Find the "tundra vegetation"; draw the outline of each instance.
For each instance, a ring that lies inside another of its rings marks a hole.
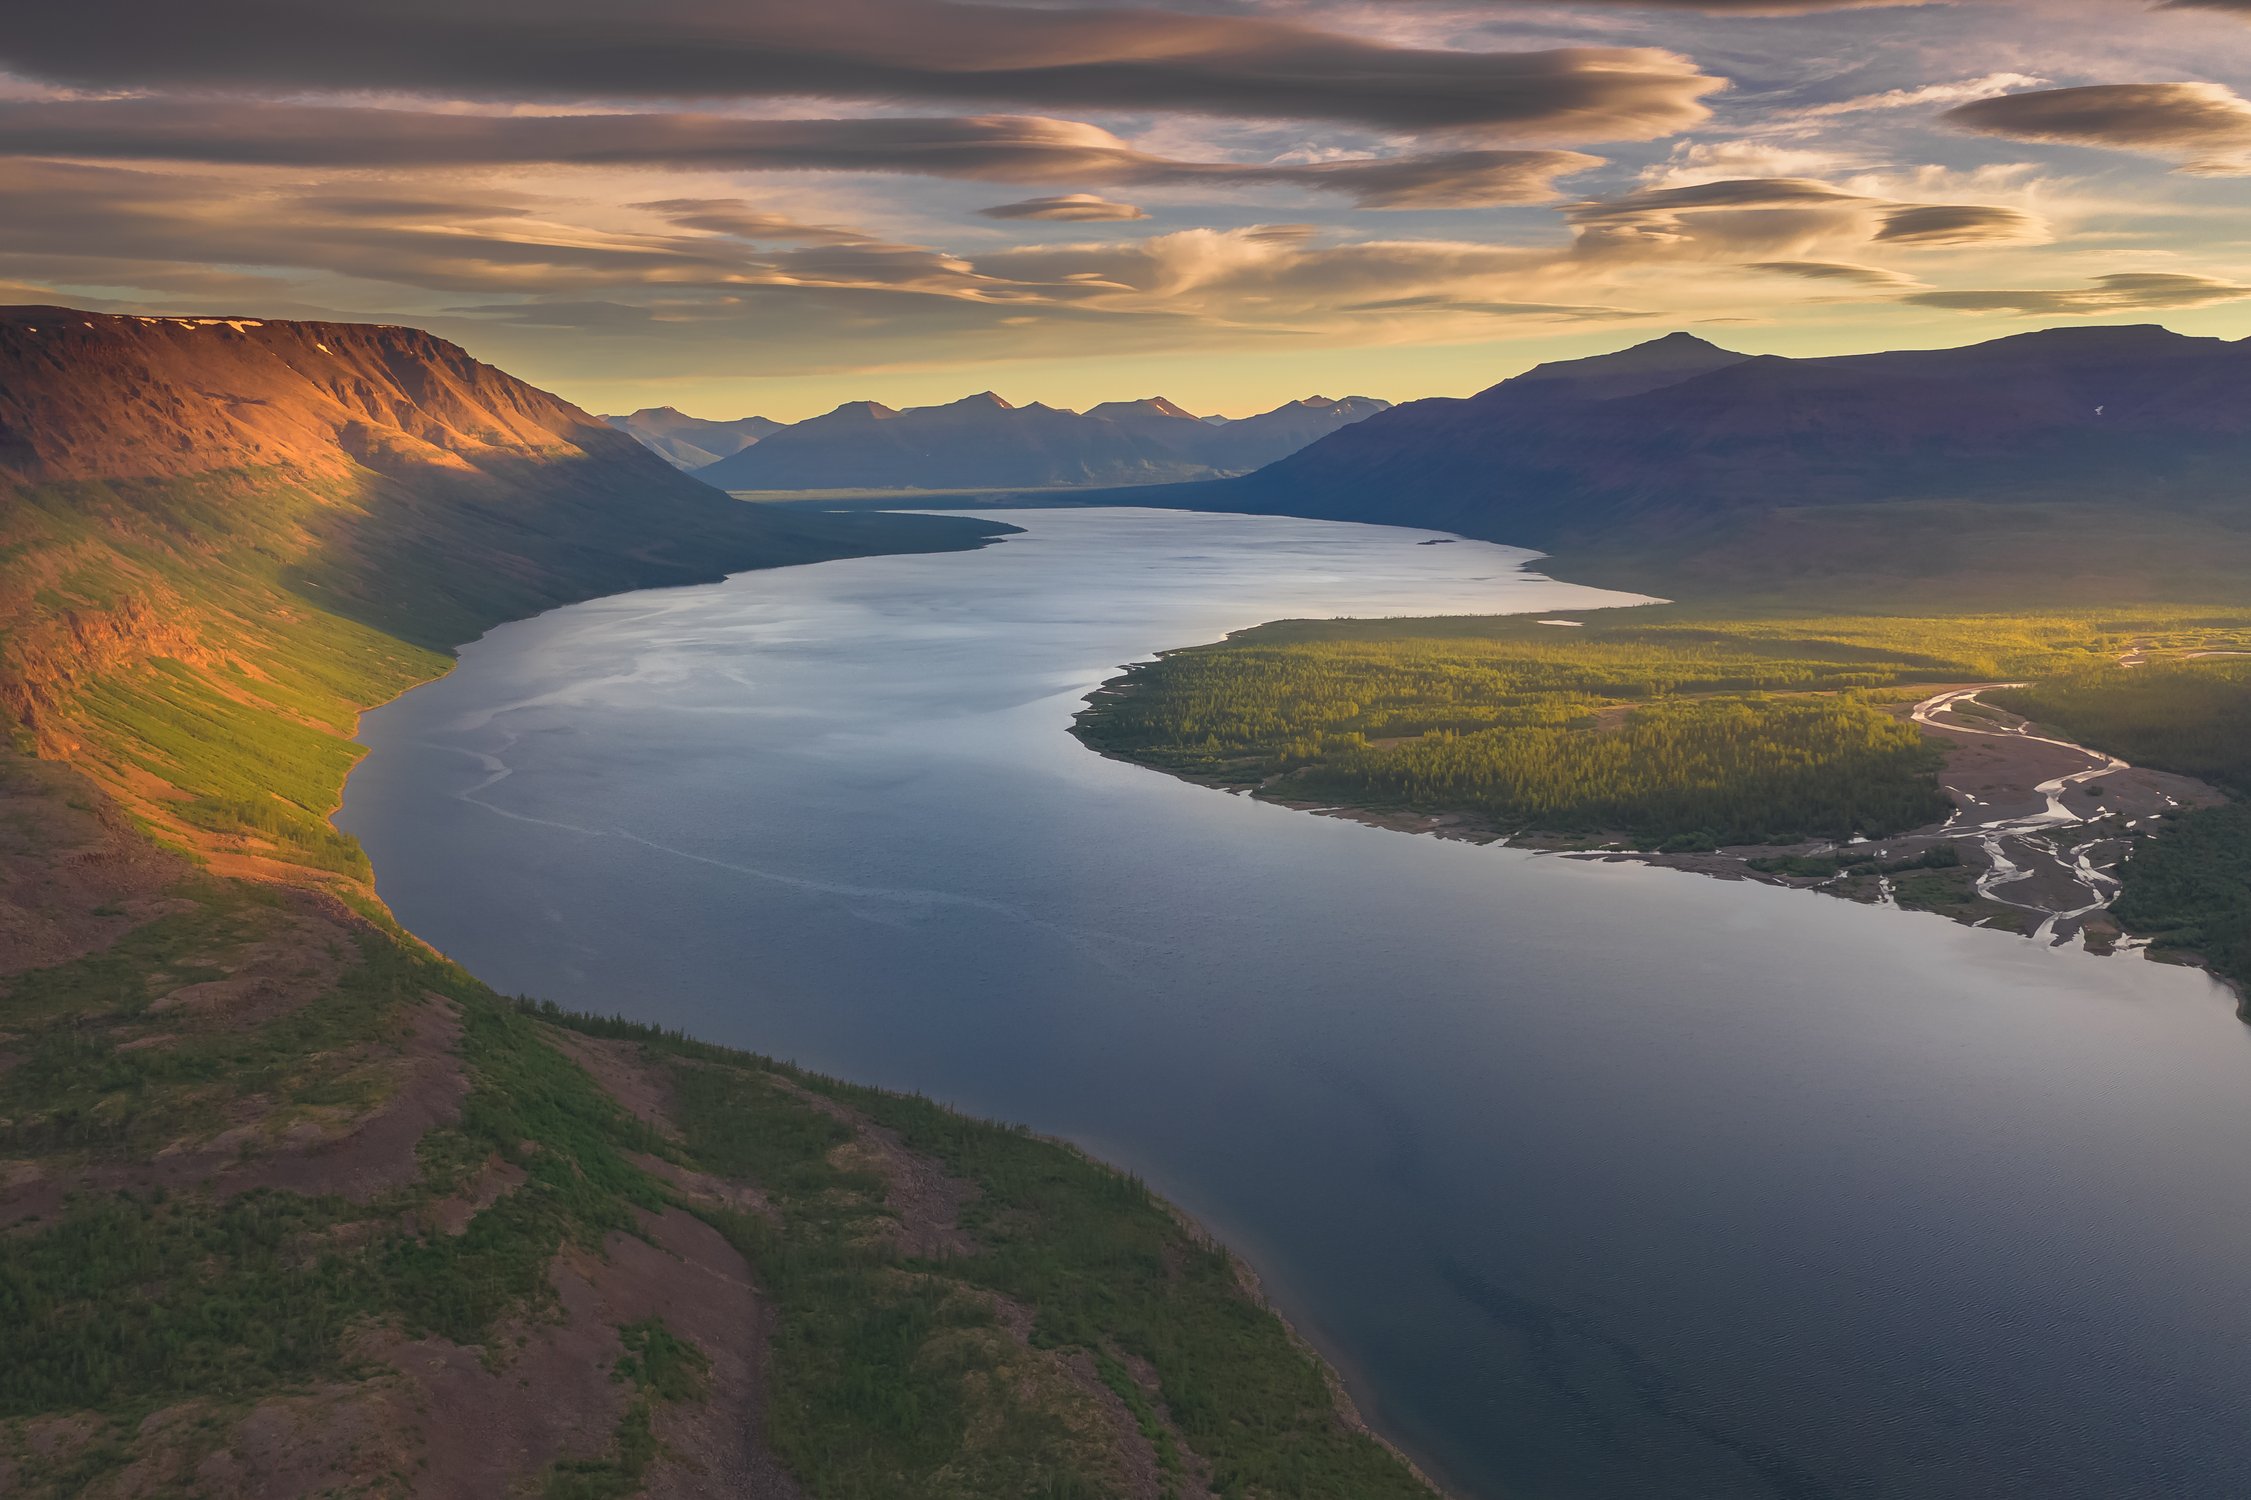
[[[1254,787],[1262,797],[1373,809],[1465,814],[1500,832],[1612,839],[1656,851],[1889,836],[1943,818],[1949,805],[1938,784],[1944,756],[1905,716],[1905,707],[1944,685],[2023,680],[2031,685],[1987,697],[2086,745],[2251,795],[2251,662],[2221,654],[2251,645],[2251,611],[2169,604],[1987,615],[1826,614],[1781,605],[1759,613],[1702,604],[1585,612],[1570,629],[1525,616],[1277,622],[1131,668],[1081,714],[1077,733],[1095,748],[1201,779]],[[2238,803],[2168,818],[2136,839],[2116,915],[2164,948],[2195,951],[2232,976],[2251,970],[2251,807]],[[1839,856],[1772,856],[1752,862],[1761,872],[1822,877],[1851,872]]]
[[[1410,1466],[1360,1428],[1316,1357],[1266,1308],[1229,1256],[1137,1183],[1058,1143],[770,1061],[498,995],[397,928],[374,896],[364,855],[326,821],[355,757],[355,713],[445,669],[443,645],[528,606],[611,584],[572,577],[569,557],[524,559],[483,598],[458,567],[369,578],[354,550],[300,543],[323,511],[366,498],[247,474],[142,486],[23,487],[7,498],[4,679],[17,727],[0,757],[0,839],[15,933],[0,1000],[0,1491],[28,1496],[233,1493],[282,1468],[315,1473],[332,1493],[410,1494],[431,1460],[432,1420],[503,1426],[530,1456],[493,1483],[561,1500],[661,1492],[727,1445],[755,1449],[812,1496],[1407,1496],[1428,1493]],[[678,1266],[676,1281],[733,1274],[754,1290],[732,1326],[629,1307],[619,1269],[651,1255]],[[770,560],[883,546],[887,519],[856,518],[850,539],[792,538]],[[569,1375],[540,1352],[569,1345],[601,1367],[578,1409],[549,1388]],[[965,545],[994,527],[908,520],[901,546]],[[900,1196],[904,1177],[936,1183],[937,1207]]]

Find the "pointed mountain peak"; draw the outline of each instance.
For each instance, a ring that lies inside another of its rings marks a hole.
[[[964,397],[945,405],[954,409],[983,409],[988,408],[1003,411],[1015,410],[1014,405],[989,390]]]
[[[1128,416],[1152,416],[1193,421],[1198,419],[1169,399],[1159,395],[1135,400],[1112,401],[1098,404],[1087,409],[1084,415],[1114,418]]]

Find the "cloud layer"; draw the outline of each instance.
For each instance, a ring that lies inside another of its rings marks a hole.
[[[1271,405],[1310,384],[1460,365],[1451,389],[1479,388],[1514,363],[1585,350],[1588,324],[1734,325],[1781,347],[1866,347],[2071,317],[2177,316],[2205,330],[2251,332],[2240,255],[2251,207],[2209,179],[2251,161],[2251,0],[1933,0],[818,0],[197,0],[80,0],[18,9],[0,33],[0,284],[31,298],[189,311],[351,315],[435,325],[592,401],[701,403],[693,389],[608,382],[759,370],[785,412],[857,397],[940,399],[992,380],[900,391],[885,372],[1036,358],[1090,383],[1053,393],[1073,405],[1172,385],[1134,357],[1212,380],[1270,358],[1266,383],[1204,390],[1203,402]],[[800,400],[781,381],[812,369],[843,372]]]
[[[1606,257],[1733,258],[1756,254],[1774,259],[1799,258],[1821,247],[1842,244],[1949,247],[2043,243],[2049,227],[2033,213],[2007,205],[1905,203],[1810,178],[1765,177],[1721,180],[1681,186],[1644,189],[1615,198],[1572,205],[1566,215],[1577,228],[1581,253]]]
[[[1106,199],[1091,193],[1074,193],[1033,199],[981,208],[978,212],[985,217],[1004,220],[1032,220],[1062,222],[1110,222],[1140,220],[1148,216],[1134,205]]]
[[[2036,316],[2088,316],[2193,308],[2251,298],[2251,286],[2205,276],[2172,273],[2110,273],[2078,288],[1997,290],[1993,289],[1926,291],[1903,299],[1919,305],[1973,312],[2005,312]]]
[[[1294,187],[1337,193],[1366,208],[1474,207],[1543,201],[1553,196],[1555,178],[1599,165],[1601,158],[1566,150],[1476,149],[1311,163],[1241,163],[1183,160],[1140,151],[1098,125],[1036,116],[767,119],[688,113],[495,115],[418,110],[139,98],[135,99],[0,101],[0,152],[94,159],[335,168],[435,168],[540,164],[692,170],[887,172],[1002,182]]]
[[[1962,128],[2017,140],[2060,143],[2134,151],[2179,159],[2187,170],[2229,174],[2251,170],[2251,103],[2223,85],[2205,81],[2097,85],[2010,94],[1964,104],[1946,112],[1945,119]]]
[[[1702,99],[1721,83],[1667,49],[1582,46],[1519,52],[1410,47],[1265,17],[1093,6],[1035,7],[938,0],[822,0],[818,3],[726,3],[716,0],[402,0],[372,6],[363,0],[87,0],[23,8],[0,33],[0,61],[21,75],[79,86],[261,91],[364,90],[537,100],[631,99],[689,101],[773,96],[1024,103],[1069,109],[1179,110],[1217,116],[1340,121],[1391,129],[1450,129],[1579,141],[1642,139],[1676,130],[1705,117]]]

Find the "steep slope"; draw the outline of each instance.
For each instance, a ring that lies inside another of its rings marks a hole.
[[[40,308],[0,316],[0,700],[12,721],[0,773],[0,1494],[432,1496],[1206,1494],[1215,1474],[1247,1493],[1406,1498],[1427,1493],[1408,1467],[1358,1429],[1310,1354],[1246,1292],[1236,1266],[1136,1183],[1056,1144],[751,1057],[501,997],[396,929],[356,845],[327,824],[353,760],[356,713],[445,669],[443,649],[498,620],[602,591],[847,552],[969,546],[1003,528],[928,517],[785,517],[726,499],[584,413],[415,330],[234,320],[118,319]]]
[[[694,418],[668,406],[644,409],[625,415],[605,415],[602,420],[628,433],[675,466],[690,471],[702,468],[752,445],[787,425],[758,415],[724,421]]]
[[[1205,423],[1163,398],[1102,404],[1080,414],[1039,404],[1017,407],[988,392],[940,406],[896,410],[867,402],[853,403],[771,435],[758,444],[697,472],[710,483],[734,490],[1028,488],[1173,482],[1256,467],[1383,406],[1369,397],[1335,401],[1315,397],[1241,422]]]
[[[2050,529],[2043,507],[2107,507],[2121,526],[2162,525],[2181,538],[2237,527],[2251,452],[2251,346],[2141,326],[2055,329],[1963,348],[1810,359],[1738,356],[1680,334],[1613,355],[1543,366],[1468,399],[1413,402],[1342,430],[1250,476],[1142,498],[1142,502],[1424,525],[1561,551],[1595,551],[1700,549],[1784,567],[1887,553],[1901,570],[1944,566],[1949,532],[1968,547],[2001,548],[2008,528]],[[1870,530],[1889,528],[1896,548],[1868,547]]]
[[[1198,451],[1208,466],[1221,473],[1246,472],[1282,459],[1326,435],[1388,409],[1391,403],[1368,397],[1329,398],[1314,396],[1212,428]]]
[[[172,556],[135,586],[119,581],[108,591],[158,607],[177,588],[159,575],[236,553],[334,611],[428,645],[450,645],[503,618],[617,589],[714,579],[736,569],[867,550],[831,520],[750,510],[663,463],[623,433],[427,334],[404,328],[275,321],[117,317],[48,308],[0,309],[0,483],[9,490],[0,522],[10,543],[48,561],[67,536],[114,551],[159,545]],[[20,618],[50,580],[21,565],[0,582],[0,624]]]
[[[1117,401],[1097,404],[1082,414],[1087,418],[1108,423],[1177,457],[1186,465],[1204,467],[1211,443],[1210,425],[1164,397],[1151,397],[1132,401]]]

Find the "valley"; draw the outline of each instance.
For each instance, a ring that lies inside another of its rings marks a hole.
[[[2069,951],[2140,949],[2243,973],[2240,690],[2251,619],[2197,572],[2091,606],[2073,567],[2014,574],[1984,613],[1932,605],[1985,575],[1921,565],[1913,598],[1692,548],[1677,590],[1652,518],[1552,560],[1453,533],[1099,502],[742,504],[716,494],[615,429],[413,330],[25,310],[0,323],[10,555],[0,689],[20,726],[5,761],[0,1042],[0,1315],[21,1357],[0,1392],[0,1475],[23,1493],[131,1496],[187,1489],[459,1493],[1365,1496],[1533,1491],[1771,1493],[1925,1472],[1864,1442],[1857,1413],[1918,1422],[1932,1348],[1947,1351],[1956,1421],[1915,1430],[1945,1472],[2010,1495],[2035,1412],[2070,1412],[2068,1495],[2231,1483],[2235,1332],[2185,1339],[2113,1262],[2217,1290],[2251,1249],[2189,1227],[2240,1198],[2237,1025],[2197,971]],[[2204,1397],[2160,1407],[2079,1374],[2120,1360],[2169,1368]],[[1597,382],[1619,394],[1702,354],[1670,344]],[[1788,1233],[1739,1242],[1769,1183],[1792,1184]],[[1892,1292],[1899,1276],[1981,1316],[1934,1323]],[[2027,1057],[2091,1088],[2016,1093]],[[2025,1295],[2077,1308],[2069,1327],[2008,1312]],[[2148,1175],[2152,1139],[2200,1168]],[[1751,508],[1730,525],[1789,529],[1803,517]],[[2194,507],[2141,529],[2178,546]],[[466,1449],[432,1410],[497,1436]],[[1855,1345],[1848,1393],[1824,1348]]]
[[[343,814],[400,918],[506,990],[624,1006],[644,1021],[1064,1135],[1139,1176],[1245,1254],[1273,1298],[1338,1367],[1362,1411],[1454,1493],[1748,1494],[1861,1481],[2024,1494],[2012,1455],[2038,1443],[2055,1456],[2044,1497],[2228,1484],[2233,1441],[2205,1417],[2227,1406],[2233,1334],[2185,1332],[2164,1309],[2236,1277],[2247,1030],[2206,974],[1773,886],[1395,833],[1216,791],[1085,749],[1070,724],[1119,663],[1279,617],[1308,632],[1387,629],[1411,641],[1439,607],[1467,637],[1513,632],[1553,645],[1641,628],[1712,671],[1926,672],[1884,707],[1908,747],[1913,704],[2079,638],[2070,615],[1901,622],[1781,612],[1743,628],[1546,579],[1524,552],[1390,527],[1071,506],[996,512],[1022,530],[976,552],[857,560],[579,606],[491,632],[448,677],[370,715]],[[2102,1373],[2172,1368],[2204,1396]],[[1928,1425],[1935,1360],[1952,1421]],[[1579,648],[1649,660],[1631,637]],[[1870,1431],[1915,1431],[1912,1453]],[[2165,1284],[2115,1271],[2162,1265]],[[1520,1421],[1491,1419],[1497,1389]]]
[[[0,33],[0,1500],[2243,1500],[2251,1471],[2251,273],[2251,0],[822,0],[82,0],[14,7]]]
[[[730,502],[585,414],[415,330],[254,320],[117,317],[40,307],[0,314],[0,525],[9,562],[0,596],[0,695],[14,719],[0,771],[0,1333],[0,1491],[31,1496],[226,1494],[807,1494],[854,1486],[920,1494],[1190,1495],[1242,1484],[1347,1495],[1426,1493],[1422,1480],[1365,1429],[1227,1254],[1131,1178],[1068,1147],[734,1051],[498,993],[397,924],[359,846],[328,823],[354,761],[357,714],[448,671],[454,647],[496,624],[583,598],[826,559],[978,548],[1012,528],[956,518],[786,513]]]

